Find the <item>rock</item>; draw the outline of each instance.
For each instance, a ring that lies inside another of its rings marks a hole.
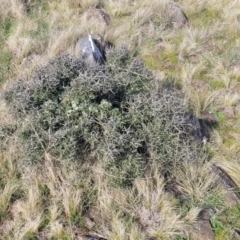
[[[107,239],[99,235],[93,234],[84,234],[86,235],[79,236],[79,238],[77,239],[82,240],[107,240]]]
[[[230,65],[230,69],[234,71],[234,70],[239,71],[240,67],[240,60],[238,60],[236,61]]]
[[[194,89],[200,92],[205,92],[210,90],[211,88],[209,84],[203,80],[195,80],[192,84]]]
[[[80,227],[72,226],[72,233],[74,237],[75,240],[107,240],[106,238],[96,232],[92,231],[91,232],[88,228],[84,227]]]
[[[232,89],[233,93],[239,93],[240,91],[240,82],[237,82]]]
[[[216,124],[218,121],[218,117],[213,113],[211,111],[205,110],[206,111],[202,111],[200,114],[202,120],[203,119],[206,123],[211,124]]]
[[[78,41],[75,48],[75,52],[77,56],[82,57],[86,60],[86,62],[92,65],[97,64],[101,65],[105,63],[104,49],[103,48],[99,42],[99,41],[91,37],[93,36],[90,35],[80,38]]]
[[[240,102],[238,102],[235,107],[235,111],[236,115],[240,115]]]
[[[184,131],[185,131],[187,135],[186,137],[188,136],[192,137],[195,141],[206,142],[206,140],[210,138],[210,130],[203,119],[199,119],[191,113],[186,113],[184,117]]]
[[[97,24],[102,23],[106,25],[109,25],[111,21],[110,16],[102,10],[100,9],[95,8],[91,8],[87,10],[85,14],[86,14],[86,19],[88,20],[92,19],[90,20],[95,20]]]
[[[86,216],[83,217],[84,221],[84,225],[90,230],[95,226],[95,223],[93,219]]]
[[[235,116],[234,109],[232,106],[226,106],[220,109],[227,118],[233,118]]]
[[[180,28],[187,24],[188,23],[188,19],[185,14],[181,9],[178,4],[177,4],[172,1],[171,1],[167,4],[167,8],[166,10],[175,29],[176,28]]]
[[[211,215],[210,211],[208,209],[205,209],[201,210],[198,216],[198,219],[195,225],[194,224],[194,229],[193,236],[192,236],[194,240],[214,240],[214,233],[213,233],[209,219],[210,219]]]
[[[153,202],[149,208],[144,207],[140,207],[138,210],[139,223],[141,224],[144,229],[146,229],[146,232],[149,233],[151,232],[151,229],[158,229],[161,224],[162,219],[158,211],[157,212],[157,207]]]
[[[103,53],[104,53],[106,49],[110,49],[114,47],[114,46],[110,41],[106,41],[101,37],[102,36],[96,33],[91,33],[91,36],[94,40],[96,44]]]
[[[226,192],[225,197],[226,203],[228,206],[232,206],[240,203],[240,190],[236,184],[226,172],[221,168],[213,164],[212,168],[214,173],[219,177],[218,182],[219,186],[223,188]]]
[[[225,200],[226,206],[231,207],[240,203],[240,200],[234,192],[233,190],[228,189],[226,192],[225,196]]]
[[[240,240],[240,229],[234,229],[233,232],[233,239],[236,240]]]

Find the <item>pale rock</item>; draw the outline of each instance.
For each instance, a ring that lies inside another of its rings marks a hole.
[[[194,226],[194,231],[192,235],[192,236],[194,240],[214,240],[214,234],[209,220],[211,216],[211,211],[207,210],[208,209],[204,209],[202,210],[201,210],[198,216],[198,218],[195,225]]]
[[[206,123],[211,124],[216,124],[218,121],[218,117],[213,112],[206,110],[205,110],[201,112],[200,115],[201,119],[203,119]]]
[[[234,109],[232,106],[226,106],[220,109],[227,118],[233,118],[235,116]]]
[[[167,5],[167,13],[169,16],[172,23],[175,29],[176,28],[180,28],[187,24],[188,23],[188,19],[184,12],[183,12],[179,6],[179,5],[172,1],[170,1]]]
[[[226,205],[230,207],[240,203],[240,192],[238,187],[236,184],[226,172],[221,168],[220,167],[213,164],[212,168],[214,175],[215,173],[218,178],[218,180],[217,182],[219,187],[225,191],[225,201]]]
[[[100,9],[95,8],[91,8],[87,10],[85,14],[86,14],[86,19],[88,20],[92,20],[96,21],[96,24],[103,23],[101,24],[109,25],[111,21],[110,17],[107,13]]]
[[[82,37],[78,40],[78,41],[75,48],[75,53],[77,57],[82,57],[85,61],[91,65],[93,65],[97,64],[101,65],[105,63],[105,59],[103,51],[103,48],[97,39],[95,39],[90,35]]]

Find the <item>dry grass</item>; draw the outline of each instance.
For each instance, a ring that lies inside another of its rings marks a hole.
[[[211,160],[204,158],[192,163],[182,163],[181,168],[175,169],[175,181],[178,185],[183,198],[183,203],[165,191],[166,182],[152,165],[145,178],[136,179],[132,187],[126,189],[110,187],[106,179],[106,174],[100,164],[91,166],[91,162],[79,168],[75,162],[64,164],[51,156],[45,155],[44,165],[36,169],[30,167],[26,169],[20,166],[18,160],[21,150],[14,136],[7,139],[1,137],[0,172],[0,239],[9,239],[74,239],[75,233],[82,234],[92,231],[110,239],[128,240],[146,239],[150,237],[157,239],[176,239],[182,237],[181,239],[190,239],[192,229],[202,208],[212,206],[224,214],[225,205],[218,201],[223,196],[215,184],[216,176],[211,173],[211,163],[215,163],[230,175],[240,188],[240,147],[239,116],[231,117],[222,117],[222,109],[226,106],[234,107],[240,103],[239,93],[233,91],[240,78],[239,52],[234,51],[240,46],[239,36],[240,24],[239,26],[240,1],[214,0],[209,1],[197,0],[177,1],[189,18],[190,24],[182,29],[170,28],[165,9],[168,0],[139,1],[89,0],[80,1],[73,0],[51,1],[42,1],[28,0],[28,7],[21,0],[2,0],[0,8],[0,23],[10,18],[12,22],[10,34],[2,33],[4,46],[11,54],[11,79],[5,79],[1,91],[13,81],[13,77],[21,75],[30,76],[37,66],[62,53],[75,54],[75,43],[81,35],[96,33],[116,45],[126,44],[130,49],[135,49],[144,59],[147,65],[156,70],[160,80],[167,78],[173,78],[175,82],[180,84],[193,111],[198,115],[204,110],[213,110],[219,114],[219,125],[212,130],[211,142],[207,143],[204,150],[211,156]],[[101,7],[109,14],[112,20],[111,25],[97,24],[92,20],[88,21],[84,12],[91,7]],[[0,129],[5,126],[15,124],[15,120],[11,116],[5,103],[0,100]],[[94,220],[95,226],[86,230],[86,214],[93,205],[100,212]],[[196,80],[205,80],[211,87],[207,90],[196,89],[192,86]],[[233,224],[232,228],[238,227]]]
[[[135,183],[138,195],[137,212],[139,216],[139,220],[142,225],[150,236],[159,239],[170,239],[175,236],[179,236],[183,235],[188,225],[181,219],[181,215],[176,213],[174,207],[171,203],[169,198],[166,194],[164,190],[164,180],[159,177],[159,173],[156,171],[152,178],[146,179],[142,179],[136,180],[136,183]]]
[[[0,13],[1,17],[1,21],[2,19],[6,19],[8,17],[12,17],[16,19],[21,21],[24,17],[24,8],[20,1],[14,0],[13,1],[3,0],[1,3]]]

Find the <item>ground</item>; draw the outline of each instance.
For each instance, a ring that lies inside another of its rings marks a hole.
[[[200,118],[202,110],[212,111],[218,118],[218,123],[211,127],[211,138],[206,144],[201,146],[201,154],[190,163],[183,163],[179,169],[173,168],[172,178],[166,181],[166,177],[158,173],[159,167],[151,163],[145,175],[135,178],[131,186],[122,187],[109,184],[108,179],[110,173],[106,171],[101,163],[95,161],[91,158],[81,166],[67,159],[60,160],[46,151],[41,166],[23,165],[20,160],[25,153],[17,135],[13,134],[18,120],[14,115],[2,95],[0,102],[0,138],[1,142],[0,165],[0,239],[84,239],[84,234],[99,235],[108,239],[200,239],[209,230],[209,239],[235,239],[240,222],[240,204],[238,199],[240,183],[240,93],[240,42],[239,38],[240,24],[240,2],[223,0],[196,1],[188,0],[175,1],[186,15],[189,23],[179,27],[173,24],[166,10],[167,0],[140,1],[86,0],[82,1],[72,0],[26,0],[2,0],[0,8],[0,71],[1,95],[14,84],[17,78],[24,78],[24,82],[31,82],[32,75],[38,67],[63,54],[75,55],[75,46],[79,37],[91,33],[100,35],[103,42],[108,41],[117,46],[125,45],[130,51],[136,53],[153,73],[156,79],[155,86],[160,89],[167,80],[183,93],[186,111],[190,111]],[[109,25],[102,21],[86,17],[86,11],[91,7],[97,7],[109,14],[111,21]],[[208,211],[206,225],[203,225],[200,212],[204,209]],[[204,226],[198,235],[199,226]]]

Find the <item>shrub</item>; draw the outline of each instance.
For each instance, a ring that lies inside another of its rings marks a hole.
[[[123,48],[108,51],[106,65],[93,67],[86,64],[81,60],[68,56],[62,56],[49,62],[46,66],[40,67],[36,72],[31,82],[20,80],[5,93],[5,99],[10,105],[15,116],[21,119],[18,128],[18,133],[24,147],[29,160],[36,162],[41,160],[45,152],[62,159],[70,159],[78,161],[86,161],[90,156],[96,160],[101,161],[104,167],[112,177],[111,183],[129,185],[135,177],[142,175],[149,164],[157,162],[164,173],[169,173],[174,162],[194,158],[194,151],[190,152],[190,145],[178,140],[183,130],[184,116],[184,101],[179,91],[166,88],[156,88],[157,81],[145,67],[142,61]]]

